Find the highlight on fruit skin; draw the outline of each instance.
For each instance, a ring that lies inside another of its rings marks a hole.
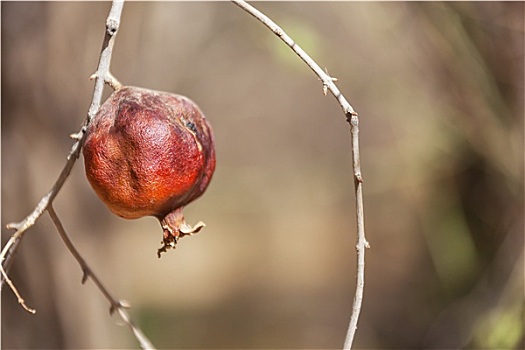
[[[182,211],[184,206],[202,195],[211,180],[215,167],[215,151],[212,130],[198,106],[188,98],[180,95],[141,88],[125,86],[114,92],[104,103],[89,125],[83,150],[85,169],[88,180],[98,196],[114,214],[127,219],[133,219],[145,216],[154,216],[158,218],[163,229],[163,245],[158,252],[158,256],[170,248],[174,248],[179,238],[198,232],[205,225],[200,222],[193,227],[186,224]]]

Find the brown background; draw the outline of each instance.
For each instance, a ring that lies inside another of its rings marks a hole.
[[[182,240],[177,250],[156,259],[162,231],[154,218],[127,221],[112,215],[97,198],[86,181],[81,158],[54,205],[75,244],[116,297],[128,300],[133,306],[130,313],[158,348],[341,348],[350,314],[355,282],[355,214],[348,124],[332,96],[323,97],[321,84],[310,70],[264,27],[230,2],[126,3],[112,61],[112,72],[125,84],[179,93],[196,100],[215,129],[218,167],[207,193],[185,210],[189,222],[205,221],[208,226],[196,236]],[[365,297],[355,347],[368,349],[447,348],[523,348],[523,120],[524,4],[507,2],[473,3],[322,3],[285,2],[255,4],[289,33],[316,61],[338,80],[337,84],[361,116],[361,148],[367,236],[372,248],[367,253]],[[56,179],[72,143],[67,135],[78,130],[88,110],[94,84],[87,78],[95,71],[110,3],[2,2],[2,243],[12,234],[4,226],[27,215]],[[65,248],[46,213],[26,235],[10,274],[29,305],[38,309],[34,317],[22,310],[7,287],[2,293],[2,348],[137,348],[136,341],[116,316],[108,317],[108,305],[91,281],[81,286],[81,270]]]

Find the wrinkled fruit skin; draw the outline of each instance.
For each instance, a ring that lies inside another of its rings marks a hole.
[[[164,246],[159,250],[159,254],[175,244],[178,238],[188,234],[195,233],[204,226],[201,222],[193,229],[185,223],[182,213],[183,206],[198,198],[206,189],[212,177],[215,167],[215,151],[212,131],[203,114],[196,104],[184,96],[134,87],[124,87],[114,92],[102,106],[87,128],[87,135],[83,150],[87,178],[97,194],[113,213],[124,218],[133,219],[151,215],[159,219],[164,230]]]

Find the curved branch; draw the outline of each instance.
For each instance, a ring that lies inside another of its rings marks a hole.
[[[358,115],[334,83],[336,79],[330,76],[289,36],[274,22],[268,17],[258,10],[244,1],[240,0],[232,0],[232,2],[250,14],[272,31],[276,35],[300,57],[304,61],[306,65],[312,69],[322,82],[324,94],[328,89],[337,100],[343,111],[351,128],[352,157],[353,161],[353,170],[356,199],[357,233],[357,242],[356,246],[357,254],[357,277],[356,290],[353,303],[351,318],[344,345],[344,349],[351,349],[361,308],[364,289],[365,250],[370,247],[365,237],[364,222],[363,195],[362,181],[363,182],[360,165],[359,138],[358,139],[359,127],[359,122]]]

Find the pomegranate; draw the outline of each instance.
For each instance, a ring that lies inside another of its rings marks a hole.
[[[185,222],[182,210],[184,206],[202,195],[211,180],[215,167],[214,139],[211,128],[198,106],[186,97],[170,93],[156,91],[135,87],[122,87],[111,95],[104,103],[89,125],[83,150],[86,175],[95,192],[114,214],[127,219],[133,219],[145,216],[154,216],[158,218],[163,230],[163,245],[158,251],[158,257],[169,248],[175,248],[178,238],[196,233],[205,225],[201,222],[192,227]]]

